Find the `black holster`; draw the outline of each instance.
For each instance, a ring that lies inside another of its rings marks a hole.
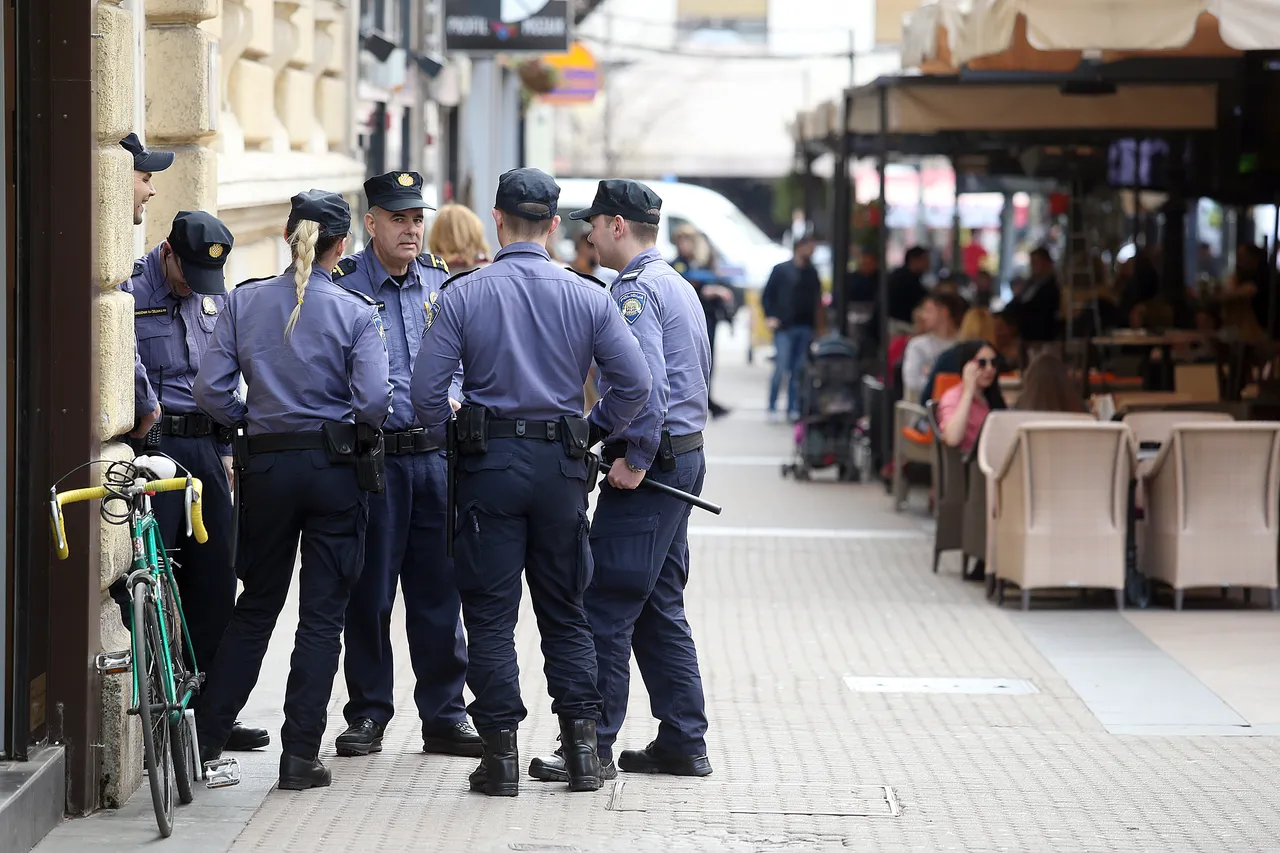
[[[583,459],[587,456],[590,434],[590,424],[584,417],[562,416],[560,420],[560,426],[559,433],[563,449],[567,457],[571,459]]]
[[[455,415],[455,446],[457,455],[481,455],[487,452],[488,440],[487,424],[489,412],[484,407],[470,406],[462,406]]]
[[[669,473],[677,469],[677,462],[676,457],[673,451],[670,432],[664,429],[661,434],[658,450],[655,461],[660,471]]]
[[[357,424],[357,451],[355,459],[357,482],[361,489],[370,493],[383,493],[385,489],[385,451],[384,436],[382,430],[367,424]]]

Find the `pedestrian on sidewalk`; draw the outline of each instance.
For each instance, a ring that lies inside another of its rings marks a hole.
[[[722,320],[731,320],[734,297],[733,291],[718,280],[713,267],[710,247],[704,235],[691,225],[685,224],[676,229],[674,240],[678,254],[670,263],[671,267],[692,285],[700,300],[705,316],[712,358],[712,371],[714,374],[714,356],[717,328]],[[712,417],[722,417],[730,413],[729,409],[710,399],[709,408]]]
[[[775,345],[775,362],[769,388],[768,413],[771,420],[777,419],[777,401],[783,381],[787,381],[787,411],[792,423],[800,418],[800,376],[813,338],[821,292],[821,283],[811,260],[817,241],[812,233],[807,233],[796,240],[793,258],[776,266],[772,271],[761,297],[767,324],[772,331]]]
[[[470,789],[491,796],[517,796],[520,774],[516,729],[527,713],[520,695],[514,640],[524,570],[541,636],[553,712],[559,716],[570,791],[592,791],[602,786],[595,737],[602,706],[596,684],[596,657],[582,597],[592,574],[587,515],[588,489],[595,475],[587,454],[590,439],[582,389],[593,357],[608,387],[598,405],[611,423],[629,424],[647,401],[652,381],[642,353],[606,291],[597,282],[551,262],[545,245],[559,224],[557,183],[541,170],[526,168],[505,173],[500,179],[493,212],[501,248],[491,265],[445,282],[438,311],[429,321],[411,381],[411,399],[419,421],[437,443],[455,431],[457,520],[454,556],[468,640],[467,682],[476,697],[468,709],[484,744],[481,763],[469,777]],[[450,386],[461,358],[465,401],[451,430]]]
[[[192,389],[227,299],[224,269],[233,247],[233,236],[222,221],[204,211],[181,211],[175,216],[168,238],[135,263],[132,277],[119,288],[133,297],[137,357],[135,363],[135,408],[141,424],[130,436],[135,453],[159,452],[169,456],[203,483],[202,510],[211,535],[202,545],[187,535],[185,500],[180,493],[158,494],[151,500],[166,552],[178,553],[173,573],[183,600],[193,659],[187,666],[208,669],[213,663],[234,608],[238,584],[232,563],[231,447],[222,427],[198,408]],[[225,749],[245,752],[267,746],[271,742],[266,729],[246,727],[234,722]],[[128,595],[122,578],[111,585],[111,593],[124,612]],[[202,698],[198,694],[190,705],[198,716]],[[145,414],[161,412],[146,430]]]
[[[603,714],[596,732],[603,779],[615,778],[618,771],[706,777],[712,770],[707,756],[705,703],[696,650],[685,614],[684,591],[689,572],[688,525],[691,505],[661,493],[636,489],[646,478],[696,495],[701,493],[705,474],[702,431],[707,423],[711,356],[705,319],[697,294],[655,249],[662,201],[650,188],[633,180],[601,180],[593,205],[570,216],[592,223],[591,239],[606,266],[621,270],[610,293],[639,343],[655,382],[646,405],[629,425],[613,419],[613,412],[598,406],[590,418],[608,436],[602,457],[610,467],[607,483],[602,485],[589,537],[596,570],[584,601],[594,637]],[[657,737],[642,750],[622,750],[615,766],[612,749],[626,714],[633,649],[659,724]],[[545,782],[568,779],[564,742],[553,755],[532,760],[528,774]]]
[[[439,310],[439,288],[449,275],[445,260],[422,250],[427,205],[422,197],[423,179],[417,172],[392,172],[368,179],[364,186],[369,207],[363,221],[371,240],[362,251],[342,259],[334,270],[334,282],[374,299],[385,326],[393,403],[384,427],[386,483],[383,493],[370,494],[364,570],[351,593],[344,624],[344,671],[349,697],[343,712],[349,727],[336,738],[337,755],[351,757],[381,751],[384,730],[395,713],[393,648],[390,628],[397,583],[403,591],[409,652],[416,681],[414,699],[420,717],[424,752],[478,757],[481,753],[480,737],[467,720],[463,694],[467,659],[456,580],[446,546],[446,467],[443,452],[417,421],[409,397],[411,372],[428,322]],[[461,395],[460,370],[450,390],[450,404],[457,409]]]
[[[314,190],[294,196],[285,232],[294,262],[281,276],[244,282],[231,292],[196,379],[194,393],[198,405],[225,426],[245,425],[247,458],[239,462],[243,537],[237,571],[244,586],[210,671],[196,726],[205,763],[219,757],[234,721],[256,685],[272,631],[287,598],[301,537],[299,621],[285,694],[279,788],[292,791],[330,785],[330,773],[318,758],[341,647],[342,625],[350,594],[363,565],[368,506],[370,454],[358,451],[361,428],[380,428],[393,402],[383,324],[373,300],[335,284],[330,272],[342,256],[350,226],[350,208],[338,194]],[[239,397],[240,374],[248,383],[248,398]]]

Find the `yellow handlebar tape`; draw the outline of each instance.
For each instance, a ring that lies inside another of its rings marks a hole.
[[[107,488],[100,486],[69,491],[57,495],[57,518],[51,520],[51,529],[55,544],[55,548],[59,560],[66,560],[69,555],[69,543],[66,539],[64,523],[61,510],[64,505],[90,500],[100,499],[108,495]],[[202,494],[202,481],[193,477],[192,482],[195,495],[191,508],[191,524],[194,537],[198,543],[205,543],[208,539],[208,534],[203,522],[201,498]],[[184,491],[187,484],[186,478],[172,478],[158,481],[150,481],[145,484],[145,491],[154,493],[178,491]],[[59,529],[63,531],[62,546],[57,546]]]

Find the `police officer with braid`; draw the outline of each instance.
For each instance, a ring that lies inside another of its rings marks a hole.
[[[337,754],[356,757],[380,751],[383,733],[394,712],[393,679],[394,670],[390,623],[398,580],[403,591],[409,652],[416,680],[414,696],[422,726],[424,752],[478,757],[481,752],[480,737],[467,721],[463,695],[467,658],[460,616],[460,601],[450,559],[446,555],[446,467],[443,452],[417,422],[409,397],[410,376],[428,319],[438,311],[440,286],[449,275],[445,260],[422,252],[425,203],[422,194],[423,179],[417,172],[393,172],[368,179],[364,186],[370,209],[363,220],[371,241],[362,251],[341,260],[334,271],[335,282],[373,298],[385,325],[393,396],[392,411],[384,425],[387,485],[384,493],[371,495],[365,564],[348,606],[344,631],[344,669],[349,698],[343,712],[349,727],[336,739]],[[460,399],[460,373],[449,395],[454,404]]]
[[[468,683],[476,698],[468,708],[483,741],[483,756],[469,779],[471,790],[494,796],[517,796],[519,779],[517,729],[527,712],[520,696],[513,634],[520,602],[522,568],[541,635],[547,681],[565,750],[565,775],[571,791],[596,791],[601,785],[595,729],[600,713],[594,649],[581,598],[592,572],[586,501],[593,480],[583,388],[593,357],[610,388],[598,405],[610,423],[628,424],[648,399],[651,380],[641,349],[598,281],[563,268],[550,261],[545,244],[558,225],[559,188],[548,174],[528,167],[505,173],[500,180],[493,214],[501,248],[490,266],[454,277],[443,286],[439,310],[429,323],[413,374],[410,395],[419,420],[436,442],[455,432],[457,521],[454,557],[468,639]],[[461,358],[465,401],[452,428],[449,389]]]
[[[269,639],[288,594],[301,536],[299,620],[285,697],[279,788],[297,790],[330,785],[330,771],[317,759],[340,652],[343,616],[363,562],[369,491],[376,489],[377,430],[387,418],[392,399],[382,322],[372,299],[334,284],[330,271],[342,256],[350,226],[350,209],[339,195],[311,189],[294,197],[285,232],[294,261],[281,276],[245,282],[232,291],[196,380],[195,395],[200,407],[226,426],[244,425],[246,438],[237,447],[243,518],[237,572],[245,584],[209,675],[196,725],[205,762],[215,759],[226,746],[233,722],[256,684]],[[241,399],[237,380],[243,373],[248,397]]]
[[[690,569],[687,536],[691,505],[659,492],[637,489],[646,478],[696,495],[701,493],[705,472],[702,431],[708,418],[711,353],[704,315],[697,294],[655,249],[662,201],[649,187],[633,180],[601,180],[592,207],[572,213],[571,218],[591,222],[590,239],[599,251],[602,264],[621,271],[610,288],[618,311],[639,341],[653,377],[653,391],[641,413],[628,424],[601,406],[592,410],[591,419],[607,435],[602,460],[611,467],[596,506],[590,539],[596,572],[583,600],[594,636],[603,713],[597,731],[599,756],[605,780],[616,777],[617,771],[701,777],[713,772],[706,754],[707,717],[697,653],[685,614],[684,593]],[[623,751],[614,764],[613,747],[627,710],[632,652],[649,693],[652,712],[659,721],[658,736],[643,749]],[[531,761],[531,777],[550,782],[566,778],[563,742],[556,754]]]
[[[195,665],[205,670],[212,664],[233,609],[237,586],[232,561],[231,533],[230,448],[216,422],[198,408],[192,388],[226,301],[224,266],[233,247],[233,237],[222,221],[203,211],[181,211],[175,216],[168,238],[135,263],[132,277],[120,287],[134,297],[136,342],[135,379],[135,409],[142,426],[132,434],[136,451],[166,453],[204,483],[203,511],[211,536],[202,546],[186,535],[186,514],[181,493],[159,494],[152,500],[165,549],[176,554],[174,574],[184,602]],[[226,746],[231,750],[253,750],[270,744],[267,730],[234,724]],[[113,598],[128,600],[121,581],[112,586]],[[146,417],[160,409],[158,420]],[[192,707],[199,709],[199,696]]]

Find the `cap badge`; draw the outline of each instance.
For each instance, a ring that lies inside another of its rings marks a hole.
[[[202,304],[203,313],[207,315],[217,315],[217,308],[212,296],[207,295],[203,297]]]
[[[626,322],[633,325],[643,312],[646,304],[646,298],[644,294],[637,292],[629,292],[621,297],[618,301],[619,308],[621,315]]]
[[[210,258],[216,259],[222,256],[225,248],[220,244],[215,243],[209,247],[208,254]]]
[[[414,180],[412,176],[405,173],[403,173],[398,176],[397,181],[402,187],[410,187],[414,185]]]

